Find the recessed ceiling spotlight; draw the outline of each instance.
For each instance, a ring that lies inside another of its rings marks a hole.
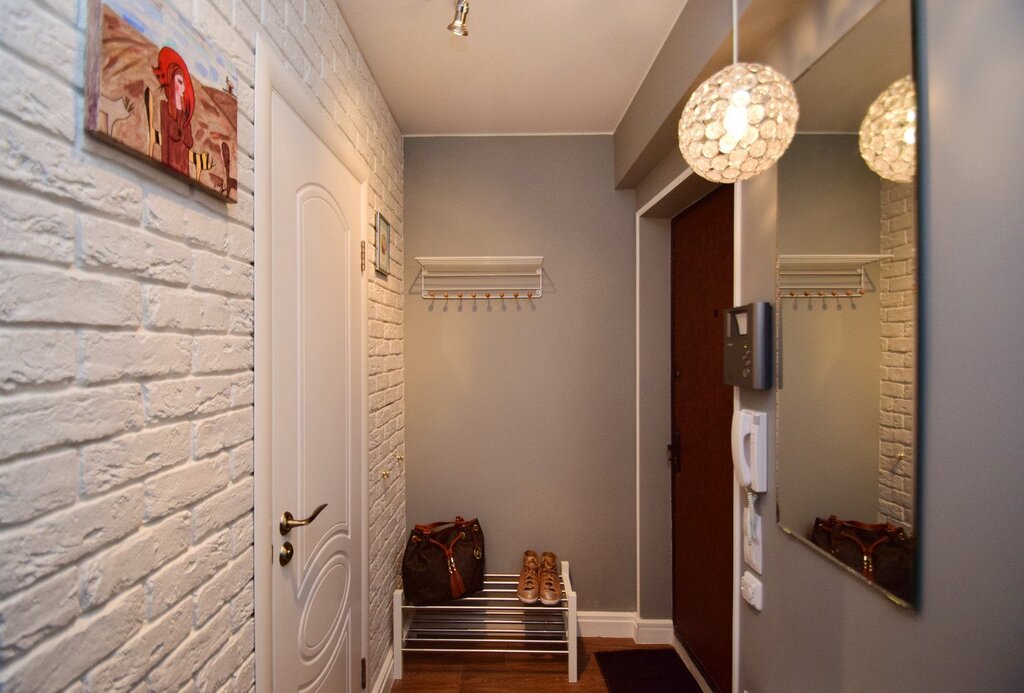
[[[458,0],[455,9],[455,16],[453,22],[447,26],[447,30],[457,36],[468,36],[468,28],[466,24],[469,8],[469,4],[468,0]]]

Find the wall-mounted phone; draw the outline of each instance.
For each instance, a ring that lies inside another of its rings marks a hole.
[[[757,389],[768,389],[772,383],[772,317],[771,306],[766,302],[756,302],[725,310],[723,368],[724,384]]]
[[[759,573],[763,572],[763,528],[762,519],[755,506],[755,493],[764,493],[767,489],[767,417],[765,413],[743,409],[734,411],[732,423],[732,453],[737,481],[746,492],[747,506],[743,511],[743,531],[744,535],[743,552],[745,562],[754,570]]]
[[[734,411],[732,423],[732,454],[736,476],[739,485],[757,493],[764,493],[767,489],[766,469],[767,445],[767,417],[765,413],[743,409]]]

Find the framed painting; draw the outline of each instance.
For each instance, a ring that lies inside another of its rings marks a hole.
[[[182,14],[159,0],[89,0],[87,51],[86,132],[149,162],[229,202],[237,202],[237,98],[234,91],[238,76],[231,64],[198,33]]]
[[[376,213],[375,238],[375,245],[376,249],[375,262],[376,271],[385,275],[389,274],[390,267],[391,245],[391,226],[387,219],[379,211]]]

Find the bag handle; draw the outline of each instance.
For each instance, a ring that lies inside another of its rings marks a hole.
[[[899,531],[899,528],[889,522],[873,524],[854,520],[839,521],[840,525],[857,529],[875,532],[894,533]]]
[[[862,575],[870,581],[874,581],[873,562],[873,551],[880,545],[889,541],[889,536],[884,536],[878,539],[866,547],[856,535],[851,532],[843,531],[842,536],[851,539],[860,549],[862,553],[863,566]]]
[[[456,516],[455,521],[441,521],[428,524],[415,524],[414,529],[425,534],[430,534],[440,528],[449,526],[464,527],[470,523],[460,516]]]

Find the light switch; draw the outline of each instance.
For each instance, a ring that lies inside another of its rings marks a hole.
[[[761,611],[763,606],[763,587],[761,581],[749,571],[745,571],[741,579],[741,594],[744,600],[756,610]]]

